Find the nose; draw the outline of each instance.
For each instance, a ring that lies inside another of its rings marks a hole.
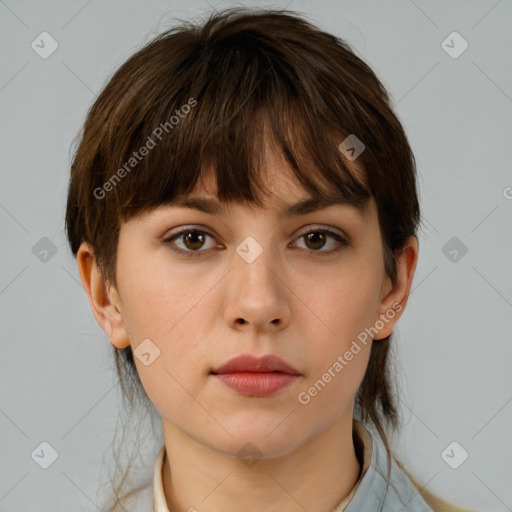
[[[258,334],[262,334],[283,329],[288,325],[290,317],[290,298],[292,294],[287,284],[287,271],[271,249],[265,249],[253,260],[240,256],[243,252],[235,254],[233,263],[234,267],[229,274],[228,298],[225,304],[225,320],[233,329],[254,331]]]

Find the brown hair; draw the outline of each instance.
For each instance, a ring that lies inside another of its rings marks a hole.
[[[416,186],[416,163],[406,135],[392,108],[387,92],[370,67],[354,54],[347,42],[317,28],[293,10],[255,10],[236,8],[214,13],[202,23],[183,22],[155,37],[120,66],[89,110],[72,163],[66,217],[67,234],[74,256],[83,240],[91,244],[105,280],[116,286],[116,246],[121,222],[157,206],[171,203],[179,196],[188,194],[210,168],[216,173],[219,200],[261,204],[265,189],[260,170],[267,140],[280,149],[304,188],[314,197],[339,196],[352,205],[364,205],[372,195],[376,199],[386,274],[396,283],[396,257],[411,235],[416,236],[420,215]],[[372,421],[390,451],[384,428],[398,429],[400,421],[389,369],[390,337],[373,343],[366,373],[356,396],[356,410],[363,422]],[[136,371],[131,348],[114,349],[116,367],[124,396],[129,398],[139,391],[145,397]],[[366,147],[357,158],[365,176],[355,176],[338,145],[353,133]],[[149,149],[141,159],[133,155],[142,147]]]

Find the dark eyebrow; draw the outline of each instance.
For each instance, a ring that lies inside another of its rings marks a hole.
[[[351,204],[350,202],[342,198],[330,198],[326,199],[320,198],[305,198],[293,204],[286,205],[279,211],[279,215],[286,218],[301,215],[305,215],[328,207],[336,204],[353,206],[360,213],[365,208],[360,206]],[[213,200],[205,198],[193,197],[185,197],[172,202],[171,206],[179,206],[198,210],[210,214],[219,214],[224,208],[223,204]]]

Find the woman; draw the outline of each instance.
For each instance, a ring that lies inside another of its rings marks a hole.
[[[213,511],[217,510],[340,512],[461,510],[427,492],[393,456],[386,434],[399,427],[396,393],[391,384],[388,360],[393,330],[406,305],[418,257],[417,228],[420,220],[414,158],[402,126],[391,109],[387,92],[369,67],[342,40],[322,31],[293,12],[234,9],[215,14],[200,25],[184,23],[158,36],[120,67],[90,109],[73,161],[66,217],[67,233],[93,313],[112,343],[123,389],[130,399],[139,390],[160,415],[164,443],[155,462],[153,478],[147,485],[122,495],[122,479],[108,510]]]

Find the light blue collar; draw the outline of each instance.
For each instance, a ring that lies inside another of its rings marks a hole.
[[[366,472],[360,480],[355,493],[345,509],[345,512],[434,512],[424,500],[405,472],[399,467],[393,457],[389,458],[383,441],[376,431],[371,432],[359,422],[357,423],[370,434],[372,441],[371,462]],[[388,461],[390,461],[390,466],[388,469]]]

